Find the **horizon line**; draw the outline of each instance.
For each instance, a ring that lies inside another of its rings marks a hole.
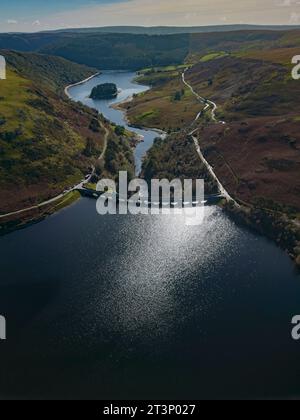
[[[255,27],[259,29],[261,27],[266,27],[271,29],[274,28],[283,28],[300,29],[300,24],[296,25],[290,24],[272,24],[238,23],[231,24],[223,24],[201,25],[156,25],[152,26],[138,25],[117,25],[95,26],[86,26],[54,28],[52,29],[37,31],[10,31],[0,32],[0,34],[34,34],[54,32],[58,32],[69,31],[106,29],[123,28],[131,28],[152,29],[156,29],[160,28],[165,29],[190,29],[213,28],[240,27]]]

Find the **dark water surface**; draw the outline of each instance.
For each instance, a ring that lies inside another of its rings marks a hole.
[[[294,398],[300,396],[300,369],[299,362],[300,344],[291,340],[291,318],[300,312],[300,280],[290,259],[271,242],[237,226],[218,207],[205,207],[205,222],[200,226],[186,226],[181,216],[97,216],[94,200],[81,199],[78,203],[36,225],[0,238],[0,313],[7,316],[8,340],[0,343],[0,396],[30,398],[175,398],[186,399],[244,397],[268,398],[283,397]],[[116,81],[111,74],[109,81]]]

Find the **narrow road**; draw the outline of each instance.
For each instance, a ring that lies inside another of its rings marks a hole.
[[[71,84],[65,87],[64,92],[66,96],[70,99],[72,99],[72,98],[68,91],[69,91],[70,88],[77,86],[79,86],[91,80],[101,74],[101,72],[97,72],[96,74],[92,75],[84,80],[81,81],[77,83]]]
[[[98,161],[99,161],[103,160],[107,149],[108,141],[109,131],[102,123],[102,128],[103,128],[105,132],[104,139],[104,146],[103,150],[101,154],[97,160]]]
[[[95,173],[96,169],[94,166],[92,173],[90,174],[83,180],[78,184],[72,187],[64,192],[53,198],[49,200],[43,202],[37,205],[26,208],[16,211],[12,212],[2,215],[0,215],[0,219],[1,219],[12,216],[17,215],[44,207],[50,204],[54,203],[63,198],[71,192],[83,188],[85,184],[89,183]],[[104,146],[103,150],[101,154],[97,160],[98,162],[102,160],[104,158],[107,148],[108,138],[109,134],[109,130],[101,123],[101,127],[103,128],[105,132],[104,137]]]
[[[26,208],[16,211],[1,215],[0,214],[0,219],[16,215],[41,208],[56,202],[64,197],[71,192],[83,188],[85,184],[89,183],[92,177],[95,173],[96,168],[94,166],[92,173],[78,184],[55,197],[49,200],[43,202],[37,205]],[[220,192],[227,200],[232,201],[238,206],[239,206],[222,185],[212,168],[204,157],[197,139],[194,135],[198,130],[198,127],[188,134],[192,137],[195,144],[196,150],[202,162],[204,163],[212,177],[214,178],[218,185]],[[217,106],[214,102],[202,97],[196,93],[192,86],[185,80],[185,74],[188,69],[185,69],[182,75],[182,82],[188,87],[192,93],[201,103],[205,104],[204,109],[199,112],[195,118],[194,122],[198,121],[204,111],[211,107],[211,117],[214,122],[218,123],[226,124],[225,122],[216,120],[216,114]],[[104,147],[102,152],[97,161],[101,161],[104,157],[107,149],[109,131],[102,123],[101,125],[105,132],[104,139]],[[99,74],[99,72],[84,81],[65,87],[65,93],[71,100],[71,97],[68,92],[68,89],[73,86],[79,85],[93,78]]]
[[[37,205],[20,210],[12,212],[2,215],[0,215],[0,219],[15,215],[22,214],[22,213],[37,209],[57,201],[65,196],[68,193],[63,193],[53,198],[38,205]]]
[[[228,201],[233,202],[237,207],[241,206],[235,201],[224,187],[215,173],[212,167],[205,158],[201,150],[197,137],[196,138],[194,134],[200,129],[196,128],[189,133],[192,138],[194,142],[197,154],[202,162],[206,167],[211,176],[217,184],[220,192],[223,197]],[[197,114],[196,118],[195,118],[194,122],[197,122],[202,115],[202,113],[212,106],[211,115],[212,121],[217,123],[226,124],[224,121],[218,121],[216,118],[216,114],[217,106],[214,102],[207,99],[199,95],[189,83],[185,80],[185,74],[188,69],[185,69],[182,75],[182,80],[185,85],[189,88],[192,93],[201,103],[206,104],[204,110]]]
[[[221,195],[228,201],[232,201],[237,205],[238,205],[223,186],[211,166],[205,158],[201,150],[200,146],[196,137],[192,136],[196,149],[198,156],[199,154],[200,159],[204,165],[205,165],[212,178],[214,179],[218,186]]]
[[[201,117],[202,113],[202,112],[206,111],[209,107],[212,107],[211,112],[211,117],[213,121],[217,123],[226,124],[224,121],[218,121],[216,117],[216,111],[218,107],[216,103],[199,95],[190,84],[186,81],[185,77],[185,73],[186,73],[188,69],[187,67],[182,74],[182,79],[183,83],[187,86],[195,97],[202,103],[206,105],[203,111],[200,112],[196,117],[195,121],[196,121]]]

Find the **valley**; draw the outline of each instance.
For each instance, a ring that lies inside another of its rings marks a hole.
[[[94,171],[109,175],[113,170],[105,168],[105,162],[100,162],[107,150],[108,136],[110,142],[115,145],[111,159],[115,159],[119,167],[133,167],[133,155],[128,138],[116,135],[115,130],[97,111],[71,101],[65,95],[64,90],[66,86],[95,74],[95,69],[69,62],[61,58],[42,56],[37,54],[3,51],[8,64],[7,80],[1,84],[0,97],[0,204],[1,224],[0,232],[3,233],[34,220],[39,220],[73,202],[80,196],[72,189]]]
[[[299,397],[299,348],[291,336],[293,316],[299,312],[299,271],[290,256],[299,264],[299,85],[291,76],[292,65],[289,56],[300,48],[300,30],[244,28],[242,29],[195,33],[182,33],[182,28],[132,28],[130,35],[120,28],[114,33],[85,29],[27,34],[0,34],[0,51],[7,59],[8,80],[0,83],[0,307],[8,334],[1,352],[0,399],[153,399],[294,399]],[[95,198],[81,198],[75,186],[87,186],[92,197],[97,180],[103,177],[116,181],[120,170],[127,171],[129,179],[139,175],[150,182],[152,178],[205,178],[206,193],[216,195],[220,189],[226,201],[204,206],[204,223],[187,227],[184,216],[97,214]],[[108,83],[117,87],[118,96],[96,100],[90,97],[93,88]]]
[[[21,113],[24,121],[16,127],[7,127],[8,111],[11,107],[2,107],[2,141],[2,185],[0,194],[6,198],[2,213],[14,213],[23,208],[33,211],[36,205],[39,215],[50,210],[47,205],[55,197],[68,203],[77,198],[74,192],[67,200],[59,195],[66,189],[70,189],[91,172],[100,155],[102,162],[98,166],[94,181],[109,173],[115,177],[120,169],[133,167],[132,137],[119,136],[119,148],[113,152],[119,161],[112,156],[108,159],[114,164],[107,163],[108,153],[112,152],[110,135],[117,139],[114,129],[97,111],[65,100],[64,91],[66,84],[75,83],[106,67],[118,69],[124,53],[129,60],[131,68],[138,69],[136,83],[152,86],[150,90],[134,95],[133,100],[119,105],[126,113],[131,125],[140,129],[151,127],[169,133],[166,139],[157,139],[144,159],[141,173],[149,182],[152,177],[205,178],[208,193],[217,191],[215,184],[200,161],[193,139],[189,135],[192,126],[204,157],[231,196],[247,208],[247,221],[260,226],[265,217],[277,233],[274,239],[288,249],[297,261],[299,234],[297,226],[300,211],[299,192],[300,188],[299,179],[300,162],[298,126],[299,122],[298,107],[300,95],[300,84],[291,77],[291,59],[300,45],[300,31],[247,31],[166,35],[130,35],[91,33],[36,35],[31,48],[40,52],[50,52],[85,64],[76,64],[57,57],[49,59],[42,54],[7,52],[10,75],[15,74],[15,83],[26,89],[25,98],[18,98],[27,106]],[[65,152],[53,144],[37,144],[33,133],[44,124],[55,138],[55,124],[67,130]],[[132,55],[133,49],[142,48],[150,66],[141,70],[142,62],[137,64]],[[7,146],[10,136],[21,139],[31,138],[30,143],[15,142],[13,148]],[[44,109],[41,118],[33,118],[29,106]],[[26,151],[35,159],[27,162],[18,144],[28,145]],[[110,64],[106,63],[104,44],[110,46]],[[128,51],[124,50],[120,53],[121,39],[127,41]],[[288,232],[278,233],[273,224],[279,223],[279,231],[288,225]],[[40,90],[34,89],[30,80],[34,76]],[[84,43],[89,47],[83,51],[90,59],[84,59],[82,47]],[[41,123],[47,114],[52,122]],[[73,160],[67,169],[68,155]],[[23,49],[21,40],[13,39]],[[95,49],[94,53],[89,52],[90,44]],[[87,67],[85,65],[96,65],[97,69]],[[65,77],[74,74],[72,81]],[[36,171],[36,180],[25,177],[32,177]],[[14,104],[16,116],[20,112]],[[68,122],[61,125],[60,118]],[[68,44],[73,48],[70,55]],[[100,57],[95,53],[99,47]],[[163,55],[158,54],[158,45]],[[7,181],[5,172],[10,174]],[[156,59],[152,54],[156,49]]]
[[[205,54],[201,57],[189,57],[186,64],[188,68],[182,80],[182,67],[144,69],[137,80],[146,80],[154,87],[151,91],[139,96],[125,106],[130,120],[133,124],[148,125],[166,130],[169,134],[168,139],[156,143],[144,163],[144,173],[153,176],[166,176],[172,178],[182,172],[175,163],[183,161],[194,168],[195,164],[188,154],[187,143],[192,148],[191,141],[187,139],[190,125],[197,114],[197,120],[194,130],[203,154],[230,195],[241,204],[245,211],[234,211],[234,216],[275,240],[292,255],[296,262],[300,263],[299,247],[300,179],[300,153],[299,116],[300,84],[291,75],[292,64],[274,44],[272,49],[266,51],[267,60],[263,60],[262,52],[254,50],[245,52],[241,46],[240,51]],[[187,91],[189,84],[191,89]]]

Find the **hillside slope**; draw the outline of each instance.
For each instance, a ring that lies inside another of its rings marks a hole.
[[[100,30],[64,31],[29,34],[0,34],[0,48],[35,52],[59,56],[75,62],[102,69],[140,69],[145,67],[162,66],[173,64],[181,64],[187,56],[194,57],[210,51],[223,51],[230,52],[239,50],[268,49],[279,45],[299,47],[299,29],[291,30],[266,30],[262,28],[242,27],[229,27],[225,28],[226,32],[218,32],[222,27],[216,27],[215,33],[212,28],[207,32],[202,32],[206,29],[191,28],[185,33],[160,33],[158,28],[154,28],[148,34],[146,29],[132,28],[139,33],[122,33],[124,28],[120,28],[119,33],[104,33]],[[233,30],[238,28],[242,30]]]
[[[247,30],[280,30],[278,31],[287,30],[300,29],[299,25],[260,25],[234,24],[232,25],[221,25],[199,26],[182,26],[178,27],[174,26],[153,26],[149,27],[141,26],[110,26],[102,27],[80,28],[65,29],[47,32],[48,34],[59,33],[119,33],[127,34],[160,35],[182,34],[199,33],[224,32]]]
[[[59,58],[5,51],[0,51],[8,61],[7,80],[0,81],[0,213],[3,214],[29,207],[49,199],[59,194],[67,188],[74,185],[84,178],[85,174],[90,173],[93,166],[103,150],[106,130],[110,133],[110,139],[117,142],[116,153],[122,154],[122,147],[126,147],[123,154],[128,153],[129,146],[119,144],[113,130],[105,120],[95,111],[73,102],[64,97],[62,89],[66,84],[81,80],[93,74],[96,70],[68,62]]]
[[[210,49],[207,44],[198,45],[198,51],[187,58],[190,69],[185,72],[185,79],[197,94],[212,101],[204,113],[204,105],[199,102],[195,113],[195,96],[182,81],[182,68],[156,68],[143,71],[140,80],[146,80],[154,86],[152,90],[136,98],[126,106],[129,119],[135,123],[163,128],[171,132],[165,141],[157,142],[144,162],[144,173],[156,177],[162,174],[171,179],[182,173],[188,175],[196,172],[196,168],[201,169],[201,161],[196,162],[191,158],[190,145],[187,141],[193,123],[194,137],[196,137],[204,155],[225,188],[233,198],[241,204],[240,208],[230,206],[226,207],[235,218],[274,240],[279,244],[300,264],[300,137],[299,130],[300,82],[293,79],[291,73],[292,68],[291,59],[297,50],[300,39],[299,31],[282,35],[276,40],[267,40],[256,45],[248,40],[239,45],[230,41],[226,49]],[[192,122],[201,109],[202,113],[196,124]],[[215,118],[212,118],[213,103],[216,104]],[[210,184],[205,186],[210,192]],[[179,121],[178,111],[182,117]]]
[[[189,35],[176,35],[156,36],[125,34],[95,34],[73,34],[73,36],[63,37],[59,40],[44,47],[39,49],[39,52],[63,57],[76,62],[103,69],[130,69],[135,70],[154,65],[167,65],[170,63],[181,63],[185,58],[189,50]]]
[[[217,103],[217,119],[226,121],[227,125],[217,124],[210,120],[210,112],[206,112],[199,121],[200,134],[199,139],[207,158],[226,187],[233,196],[250,204],[261,203],[270,208],[279,209],[296,214],[300,211],[300,143],[299,126],[300,82],[293,80],[291,76],[291,59],[300,41],[300,31],[284,32],[268,32],[263,34],[240,32],[234,37],[232,33],[225,33],[221,41],[219,34],[198,34],[193,37],[193,53],[186,57],[191,69],[186,72],[186,79],[198,94]],[[146,69],[140,79],[154,85],[152,90],[136,98],[126,106],[130,120],[139,125],[147,125],[173,131],[190,125],[197,114],[203,107],[191,92],[182,82],[182,67]],[[172,148],[161,147],[161,160],[171,159]]]
[[[300,145],[299,124],[300,84],[291,78],[291,67],[281,64],[256,58],[252,52],[252,58],[241,56],[228,56],[195,65],[187,74],[187,79],[197,92],[218,104],[219,108],[219,118],[226,121],[226,125],[207,124],[202,126],[199,138],[208,159],[214,166],[216,171],[232,194],[242,200],[252,204],[263,204],[267,207],[296,213],[300,211]]]
[[[112,33],[108,34],[104,33],[94,33],[52,32],[50,33],[24,34],[0,34],[0,49],[6,49],[30,52],[34,52],[62,57],[75,62],[102,69],[132,69],[134,70],[153,65],[166,65],[170,63],[181,63],[189,52],[189,34],[167,35],[162,36],[141,34],[137,35],[132,34]]]
[[[33,81],[40,86],[55,92],[59,94],[63,93],[65,86],[78,82],[94,74],[98,71],[97,69],[78,64],[59,57],[45,55],[32,53],[24,53],[2,49],[0,53],[5,56],[11,69],[15,70],[20,75]]]

